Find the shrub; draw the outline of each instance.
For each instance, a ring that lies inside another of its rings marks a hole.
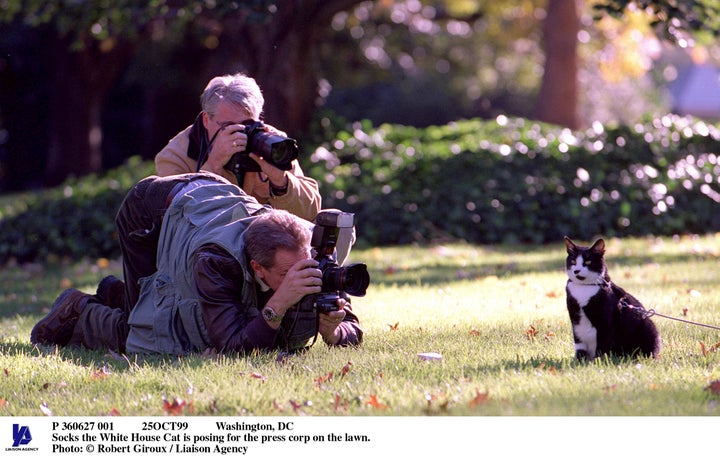
[[[595,236],[664,235],[720,231],[719,193],[720,171],[720,133],[716,127],[694,119],[669,115],[632,126],[603,126],[597,123],[585,131],[573,131],[524,119],[466,120],[422,129],[396,125],[371,126],[368,122],[357,122],[301,159],[305,173],[319,180],[325,207],[355,212],[359,245],[385,245],[460,239],[474,244],[559,242],[565,234],[588,241]],[[0,262],[45,260],[50,257],[92,258],[120,256],[113,220],[123,197],[137,180],[154,172],[154,164],[134,158],[102,177],[90,176],[38,194],[22,194],[27,199],[0,206]]]
[[[131,158],[123,166],[113,170],[103,177],[92,175],[79,179],[70,180],[60,187],[32,195],[23,194],[23,206],[10,202],[4,208],[0,222],[0,264],[14,260],[19,262],[44,261],[51,257],[83,258],[118,257],[120,253],[114,222],[115,215],[128,190],[141,178],[154,172],[154,163],[144,163],[138,158]]]
[[[607,236],[689,233],[701,233],[720,229],[717,211],[720,194],[716,192],[720,175],[720,134],[716,127],[697,120],[669,115],[630,127],[593,125],[590,129],[577,132],[524,119],[469,120],[423,129],[386,125],[374,128],[360,122],[314,151],[307,173],[320,179],[325,207],[333,207],[356,213],[356,225],[360,241],[375,245],[400,244],[442,239],[461,239],[472,243],[557,242],[564,234],[587,239],[600,234]]]

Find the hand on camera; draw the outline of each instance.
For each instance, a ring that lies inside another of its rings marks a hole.
[[[339,298],[337,301],[339,308],[338,310],[319,314],[319,324],[318,331],[326,343],[331,344],[337,344],[341,337],[338,327],[344,319],[346,315],[344,308],[347,302],[344,298]]]
[[[212,144],[212,148],[208,155],[205,168],[215,173],[220,174],[232,156],[235,152],[240,152],[246,149],[248,139],[246,134],[244,125],[240,124],[230,124],[221,128]]]
[[[313,259],[303,259],[294,264],[286,274],[276,291],[268,302],[271,306],[276,307],[284,313],[287,309],[296,304],[306,295],[320,292],[322,283],[322,273],[318,267],[318,262]]]

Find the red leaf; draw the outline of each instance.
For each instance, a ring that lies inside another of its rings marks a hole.
[[[250,376],[252,378],[256,379],[260,379],[263,384],[267,378],[265,376],[261,374],[256,372],[252,372]]]
[[[348,361],[346,365],[341,369],[341,377],[344,377],[350,370],[352,363],[351,361]]]
[[[348,407],[348,403],[346,399],[341,399],[341,397],[339,394],[335,394],[335,399],[334,406],[335,412],[337,412],[341,410],[343,411],[347,411]]]
[[[171,403],[165,398],[163,398],[163,408],[166,414],[172,415],[176,416],[181,414],[186,404],[182,399],[175,398]]]
[[[489,391],[487,390],[483,393],[481,393],[477,388],[475,389],[476,393],[476,394],[474,398],[468,403],[469,408],[473,408],[473,407],[485,404],[489,399]]]
[[[314,380],[316,387],[321,387],[324,382],[328,382],[332,380],[333,376],[333,372],[331,371],[325,376],[320,376]]]
[[[539,332],[537,329],[534,325],[530,325],[526,331],[525,332],[526,337],[530,340],[532,340],[536,337]]]
[[[108,413],[108,416],[121,416],[120,412],[115,408],[111,408],[113,409]]]
[[[102,369],[93,371],[91,378],[91,379],[95,380],[99,379],[103,379],[110,375],[110,373],[108,372],[106,367],[104,366]]]
[[[380,403],[376,394],[372,394],[366,402],[366,404],[376,409],[383,410],[388,408],[387,404]]]
[[[710,383],[710,385],[705,388],[705,389],[709,391],[713,394],[720,395],[720,380],[715,380]]]

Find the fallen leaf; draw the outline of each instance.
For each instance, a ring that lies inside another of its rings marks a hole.
[[[339,394],[335,394],[335,399],[334,406],[335,412],[337,412],[341,410],[346,412],[348,409],[348,403],[346,399],[342,399],[340,395]]]
[[[366,402],[366,405],[370,406],[376,409],[383,410],[388,408],[387,404],[380,403],[376,394],[372,394]]]
[[[714,380],[704,389],[709,391],[713,394],[720,395],[720,380]]]
[[[120,412],[115,408],[112,408],[110,412],[109,411],[108,416],[121,416]]]
[[[390,331],[394,331],[398,330],[399,324],[399,322],[394,323],[396,324],[387,324],[387,325],[390,329]]]
[[[167,399],[163,397],[163,408],[166,414],[172,415],[174,416],[181,415],[186,404],[182,399],[176,398],[171,402],[167,400]]]
[[[682,316],[687,316],[689,309],[686,307],[685,306],[682,310]]]
[[[350,370],[351,365],[352,367],[352,362],[350,361],[348,361],[346,365],[345,364],[341,370],[341,377],[344,377]]]
[[[615,391],[617,388],[617,384],[614,384],[610,385],[603,387],[603,390],[607,392]]]
[[[0,408],[5,408],[7,406],[7,402],[6,398],[2,397],[4,398],[0,398]]]
[[[528,340],[532,340],[536,337],[539,332],[538,331],[534,325],[531,325],[526,329],[525,334]]]
[[[325,376],[320,376],[314,380],[316,387],[321,387],[323,383],[331,381],[333,377],[333,372],[331,371]]]
[[[104,366],[102,369],[93,371],[91,378],[92,379],[94,380],[103,379],[109,376],[111,374],[106,370],[108,369]]]
[[[470,330],[470,336],[480,336],[481,334],[482,333],[478,330],[473,328],[473,329]]]
[[[109,260],[106,258],[99,258],[97,261],[97,266],[102,269],[105,269],[109,267]]]
[[[482,394],[476,387],[476,394],[471,400],[468,404],[469,409],[474,407],[485,404],[489,399],[489,391],[487,390]]]
[[[267,378],[263,375],[259,373],[255,372],[252,372],[250,376],[252,378],[261,380],[262,384],[263,383],[265,382]]]

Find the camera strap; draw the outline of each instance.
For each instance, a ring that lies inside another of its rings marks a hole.
[[[319,317],[317,312],[304,312],[296,307],[292,311],[288,311],[284,317],[278,332],[282,337],[286,351],[289,352],[295,350],[308,348],[313,346],[317,340],[319,332]],[[311,336],[307,335],[307,331],[302,331],[307,328],[308,314],[313,314],[312,322],[313,321],[312,343],[307,344]],[[296,342],[304,344],[301,347],[297,347]],[[295,331],[299,327],[300,331]]]

